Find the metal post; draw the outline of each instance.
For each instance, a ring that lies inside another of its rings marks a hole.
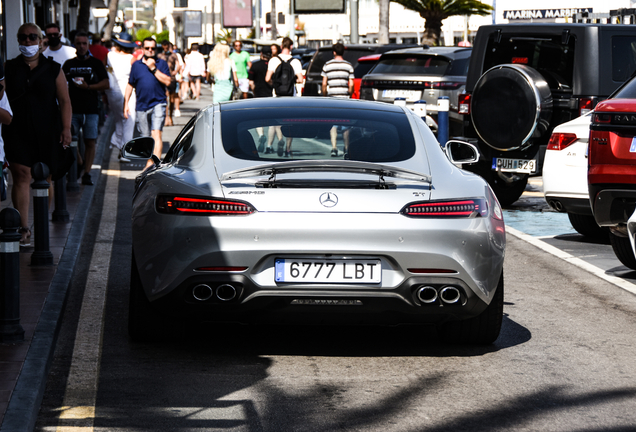
[[[74,160],[69,170],[68,175],[68,181],[66,185],[66,191],[72,192],[79,191],[80,187],[77,180],[78,180],[77,164],[78,156],[78,136],[74,134],[71,141],[70,145]]]
[[[350,0],[350,40],[352,44],[359,44],[359,18],[358,13],[359,11],[358,0]]]
[[[19,243],[21,235],[18,231],[20,224],[20,215],[18,211],[12,208],[5,208],[0,213],[0,227],[4,231],[0,235],[0,281],[2,289],[0,291],[0,342],[12,342],[24,340],[24,330],[20,323],[20,272]]]
[[[261,37],[261,0],[255,0],[255,18],[254,22],[255,26],[255,39],[260,39]]]
[[[52,220],[56,222],[68,222],[70,219],[70,215],[67,210],[66,203],[66,178],[67,177],[63,176],[54,182],[54,195],[55,209],[52,214]]]
[[[31,173],[34,181],[31,185],[33,192],[33,203],[34,231],[35,238],[34,247],[34,251],[31,256],[31,265],[53,265],[53,256],[49,249],[49,227],[48,214],[49,184],[46,179],[49,177],[49,169],[45,163],[37,162],[31,167]]]
[[[442,96],[438,98],[437,104],[438,112],[438,140],[443,149],[445,147],[446,143],[449,139],[449,117],[450,101],[448,96]]]

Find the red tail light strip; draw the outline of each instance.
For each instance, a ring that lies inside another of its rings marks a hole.
[[[450,274],[454,274],[458,273],[456,270],[448,269],[423,268],[408,268],[410,269],[406,269],[411,273],[418,274],[433,274],[437,273]]]
[[[236,201],[207,198],[182,197],[159,195],[156,201],[156,208],[159,213],[170,214],[197,214],[220,215],[246,215],[254,213],[255,209],[247,203]]]
[[[547,148],[549,150],[562,150],[573,144],[573,143],[577,141],[577,135],[570,133],[553,133],[550,138]]]
[[[487,215],[487,206],[485,200],[481,199],[470,199],[468,200],[449,201],[437,202],[415,203],[409,205],[403,209],[401,213],[407,216],[422,217],[460,217],[483,216]]]

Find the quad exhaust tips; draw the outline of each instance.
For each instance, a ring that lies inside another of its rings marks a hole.
[[[434,303],[439,299],[442,303],[450,305],[458,303],[461,299],[461,292],[457,287],[448,285],[438,289],[432,286],[421,286],[416,293],[417,297],[422,304],[430,304]]]
[[[438,296],[437,290],[433,287],[429,286],[424,286],[419,289],[417,293],[417,297],[422,303],[429,304],[434,302],[437,300]]]
[[[193,287],[192,294],[195,299],[202,302],[206,301],[212,298],[213,295],[216,295],[216,298],[224,302],[230,301],[236,298],[237,292],[236,288],[229,284],[225,284],[218,286],[215,291],[208,284],[200,284]]]

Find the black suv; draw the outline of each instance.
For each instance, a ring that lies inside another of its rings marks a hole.
[[[306,73],[305,86],[304,84],[303,96],[316,96],[321,95],[322,76],[321,75],[324,64],[333,58],[333,45],[320,47],[314,55]],[[392,50],[402,48],[413,47],[418,45],[400,44],[388,44],[384,45],[366,44],[345,44],[344,60],[350,62],[355,69],[359,58],[373,54],[382,53]]]
[[[553,128],[592,110],[598,101],[605,99],[622,83],[629,78],[636,68],[636,25],[558,23],[554,24],[510,24],[481,26],[474,43],[466,84],[466,93],[459,97],[459,112],[465,115],[463,139],[477,144],[481,153],[480,163],[467,168],[483,176],[490,184],[503,205],[513,204],[524,191],[529,175],[541,172],[545,150]]]

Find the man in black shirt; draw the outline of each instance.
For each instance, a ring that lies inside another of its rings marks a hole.
[[[84,162],[84,174],[82,178],[82,185],[93,185],[90,172],[94,160],[99,119],[99,92],[109,88],[109,81],[107,72],[103,63],[90,55],[88,35],[83,32],[78,32],[75,37],[75,46],[77,50],[77,56],[66,61],[63,66],[63,70],[66,76],[69,86],[69,94],[73,111],[72,124],[75,136],[79,133],[80,127],[83,131],[85,147]]]
[[[273,87],[265,79],[267,73],[268,63],[272,54],[272,49],[266,45],[261,52],[260,61],[253,62],[248,72],[249,86],[253,93],[255,98],[260,97],[272,97],[272,93]],[[260,127],[256,129],[259,136],[259,142],[258,151],[263,152],[265,143],[267,138],[264,134],[263,128]]]

